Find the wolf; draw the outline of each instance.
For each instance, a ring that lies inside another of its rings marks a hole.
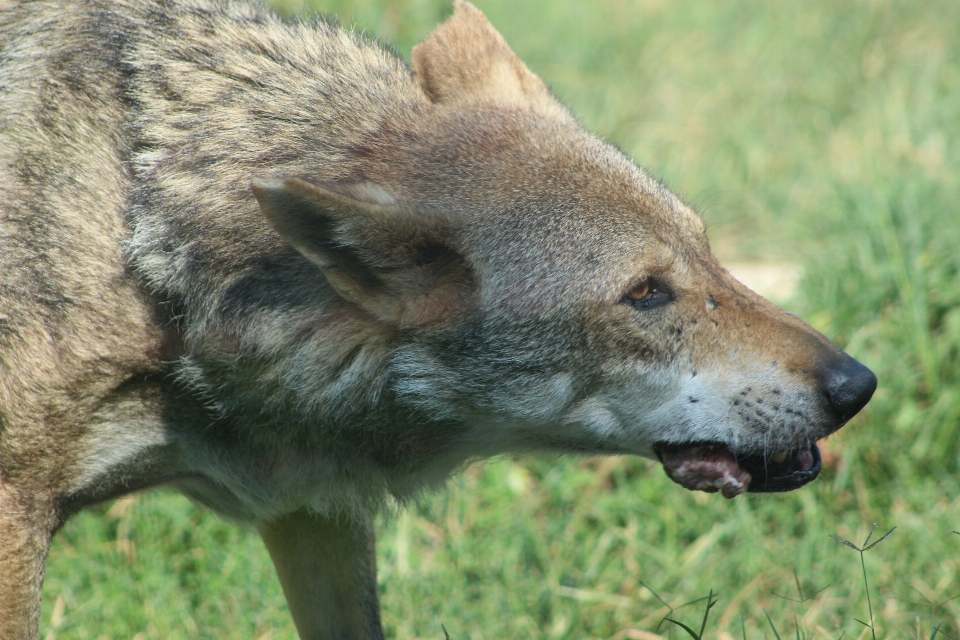
[[[713,257],[699,215],[610,144],[586,132],[473,5],[456,0],[453,15],[413,50],[411,66],[382,46],[326,21],[285,23],[263,6],[242,0],[42,0],[3,4],[0,30],[0,638],[36,638],[45,559],[53,533],[80,508],[163,484],[262,534],[302,639],[381,638],[372,519],[443,481],[470,462],[506,452],[636,455],[659,459],[670,477],[687,489],[736,494],[795,489],[816,478],[821,466],[816,442],[837,430],[868,403],[877,383],[873,374],[799,319],[769,303],[735,280]]]

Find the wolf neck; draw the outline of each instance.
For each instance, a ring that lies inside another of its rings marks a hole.
[[[378,46],[326,24],[286,24],[256,9],[216,4],[202,10],[174,5],[155,7],[153,31],[128,45],[139,50],[130,73],[129,93],[139,112],[134,128],[141,151],[134,157],[136,187],[133,194],[131,260],[152,289],[172,300],[184,338],[184,354],[178,366],[178,379],[202,398],[227,398],[212,402],[225,428],[268,448],[293,442],[307,446],[344,446],[387,466],[398,464],[399,449],[419,447],[422,461],[449,448],[450,429],[424,421],[421,433],[380,440],[380,452],[368,442],[347,442],[345,434],[389,433],[398,415],[410,412],[391,401],[389,363],[397,335],[394,328],[382,325],[336,297],[319,270],[279,238],[267,225],[250,190],[251,179],[293,175],[330,183],[349,177],[345,156],[386,118],[403,119],[425,101],[404,63]],[[210,37],[225,28],[232,32],[229,38]]]
[[[377,46],[321,22],[310,26],[281,23],[276,17],[244,5],[214,5],[202,11],[174,4],[145,39],[130,46],[138,49],[129,84],[132,101],[140,108],[134,131],[141,151],[134,158],[138,187],[134,195],[132,249],[136,266],[154,288],[183,299],[189,331],[201,328],[224,286],[261,267],[263,260],[285,260],[288,249],[265,223],[250,189],[252,178],[302,177],[319,182],[336,182],[350,177],[353,167],[346,161],[349,149],[356,146],[387,117],[402,118],[425,100],[402,61]],[[231,37],[214,37],[227,29]]]

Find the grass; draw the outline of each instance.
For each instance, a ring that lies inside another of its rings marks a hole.
[[[713,245],[723,257],[800,262],[806,274],[790,307],[875,370],[881,385],[867,410],[827,443],[822,479],[795,494],[739,497],[735,501],[680,490],[652,463],[637,459],[511,458],[472,468],[441,493],[380,527],[379,562],[387,637],[442,639],[445,627],[451,638],[649,639],[686,637],[686,630],[663,620],[668,616],[709,638],[960,638],[960,537],[950,532],[960,528],[960,178],[960,5],[952,0],[771,3],[749,0],[710,2],[651,0],[476,1],[516,50],[595,131],[614,141],[698,208],[709,224]],[[43,635],[49,638],[295,638],[271,565],[259,539],[163,491],[121,501],[73,519],[57,537],[50,555],[43,613]],[[449,11],[447,2],[422,0],[347,0],[316,5],[394,43],[403,54]],[[875,526],[897,532],[859,558],[833,539],[865,540]]]

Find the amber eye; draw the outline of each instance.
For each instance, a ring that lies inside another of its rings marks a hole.
[[[652,279],[647,278],[633,286],[626,294],[625,298],[631,302],[641,302],[648,298],[655,289],[651,280]]]
[[[633,285],[629,291],[624,295],[622,302],[633,306],[638,309],[648,309],[661,306],[670,302],[674,297],[670,288],[660,280],[652,277],[648,277]]]

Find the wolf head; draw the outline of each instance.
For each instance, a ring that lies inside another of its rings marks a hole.
[[[787,491],[815,478],[821,466],[815,442],[837,430],[867,403],[877,384],[873,374],[799,319],[769,303],[733,278],[711,254],[703,223],[697,214],[613,147],[588,133],[514,54],[477,8],[458,1],[453,17],[413,50],[413,71],[423,93],[422,104],[387,116],[344,158],[343,178],[331,183],[292,178],[255,182],[254,193],[273,228],[317,267],[359,320],[389,327],[399,337],[390,355],[391,387],[400,403],[467,426],[461,444],[476,456],[519,450],[635,454],[661,458],[669,475],[685,487],[736,495],[744,491]]]

